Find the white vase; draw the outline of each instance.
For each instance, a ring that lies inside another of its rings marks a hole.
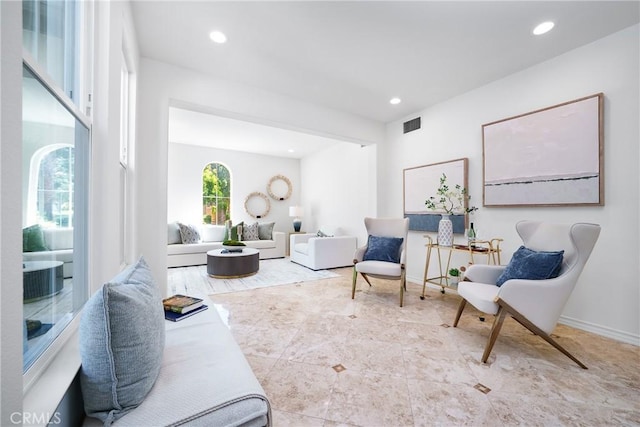
[[[443,214],[442,218],[439,222],[438,231],[438,244],[444,246],[453,246],[453,226],[451,221],[448,215]]]

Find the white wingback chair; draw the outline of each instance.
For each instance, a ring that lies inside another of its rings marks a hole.
[[[577,223],[572,225],[566,224],[556,224],[534,221],[521,221],[515,226],[525,247],[537,251],[555,251],[564,250],[563,262],[558,277],[544,280],[511,279],[506,281],[499,287],[494,284],[507,266],[482,265],[478,264],[470,266],[465,275],[465,280],[458,284],[458,293],[462,297],[453,326],[456,327],[467,302],[484,313],[496,315],[489,339],[482,357],[482,362],[486,363],[507,313],[532,332],[541,337],[584,369],[588,368],[559,344],[550,336],[568,300],[600,234],[600,226],[595,224]]]
[[[389,237],[398,237],[403,239],[402,243],[399,249],[399,263],[385,261],[373,260],[363,260],[369,246],[365,245],[356,249],[353,260],[354,264],[352,286],[352,299],[354,299],[356,289],[357,273],[360,273],[367,283],[371,286],[368,276],[379,278],[400,280],[400,307],[403,307],[403,298],[406,287],[406,272],[405,268],[406,252],[406,244],[409,226],[409,218],[364,218],[365,226],[368,236]]]

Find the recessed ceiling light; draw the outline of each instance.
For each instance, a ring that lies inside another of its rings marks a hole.
[[[534,28],[533,33],[535,35],[541,35],[546,33],[551,30],[554,26],[555,24],[549,20],[538,25]]]
[[[294,153],[296,151],[293,149],[288,149],[289,154],[290,153]]]
[[[395,97],[389,100],[390,104],[395,105],[399,104],[400,102],[401,104],[401,99],[397,97]]]
[[[209,36],[211,40],[217,43],[221,44],[226,42],[227,38],[225,34],[219,31],[212,31]]]

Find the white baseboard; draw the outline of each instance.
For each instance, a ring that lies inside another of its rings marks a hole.
[[[560,316],[559,323],[599,335],[619,341],[637,346],[640,346],[640,335],[636,335],[604,326],[565,316]]]
[[[561,316],[558,323],[569,326],[609,338],[636,346],[640,346],[640,335],[636,335],[626,332],[604,326],[581,320],[565,316]],[[421,286],[422,280],[421,278],[407,277],[407,281]],[[439,286],[427,283],[427,287],[433,289],[441,289]]]

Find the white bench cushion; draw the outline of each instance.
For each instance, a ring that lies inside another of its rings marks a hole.
[[[223,322],[213,303],[205,296],[209,309],[179,322],[166,322],[166,341],[163,360],[159,376],[147,397],[137,408],[115,422],[114,427],[132,426],[132,427],[181,425],[198,426],[223,426],[262,427],[271,425],[271,414],[270,405],[260,385],[228,328]],[[100,425],[96,419],[86,418],[84,427]]]

